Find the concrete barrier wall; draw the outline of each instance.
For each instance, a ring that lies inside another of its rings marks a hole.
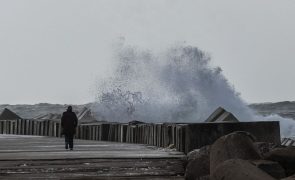
[[[187,125],[186,130],[185,152],[189,152],[193,149],[199,148],[205,145],[209,145],[213,143],[220,137],[235,131],[246,131],[250,133],[255,136],[258,142],[268,142],[277,144],[281,144],[279,122],[275,121],[267,122],[266,120],[261,122],[244,122],[222,123],[209,123],[191,124]]]
[[[275,122],[244,122],[238,123],[234,122],[220,123],[196,123],[192,124],[180,123],[160,123],[154,124],[150,123],[133,125],[118,123],[106,123],[84,124],[78,126],[76,132],[76,138],[81,139],[103,141],[112,141],[119,142],[136,143],[152,145],[160,147],[167,147],[173,144],[178,151],[181,151],[186,153],[194,149],[199,148],[205,145],[212,144],[215,140],[224,135],[236,131],[247,131],[251,133],[256,137],[258,141],[270,142],[273,143],[280,144],[280,133],[279,122],[273,121]],[[21,119],[19,120],[5,120],[0,121],[0,134],[8,134],[31,135],[61,137],[61,128],[60,123],[49,120],[29,120]]]

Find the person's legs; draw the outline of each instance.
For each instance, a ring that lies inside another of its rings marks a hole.
[[[73,150],[73,134],[72,134],[70,135],[69,135],[68,139],[69,137],[69,146],[70,150]]]
[[[69,141],[69,136],[65,134],[65,149],[68,149]]]

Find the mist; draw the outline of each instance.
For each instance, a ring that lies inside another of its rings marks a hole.
[[[247,105],[223,74],[221,68],[212,64],[210,55],[201,50],[197,47],[191,46],[184,43],[171,46],[164,51],[156,53],[150,50],[141,49],[135,46],[126,45],[123,38],[114,48],[113,64],[115,64],[115,70],[113,76],[106,79],[102,79],[97,82],[97,98],[93,110],[98,119],[120,122],[128,122],[133,120],[137,120],[147,122],[173,122],[190,123],[203,122],[214,110],[220,106],[233,113],[240,121],[271,120],[276,120],[280,121],[281,127],[281,133],[283,137],[295,135],[295,121],[282,118],[278,116],[264,117],[256,115]]]

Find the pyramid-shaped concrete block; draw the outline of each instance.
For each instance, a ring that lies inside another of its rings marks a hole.
[[[218,108],[209,116],[205,122],[239,122],[239,120],[231,113],[225,110],[224,108],[220,107]]]
[[[86,107],[84,107],[80,113],[79,112],[77,116],[78,118],[78,122],[81,123],[87,123],[96,122],[96,118],[92,115],[91,109],[90,109]]]
[[[219,107],[207,118],[208,119],[204,121],[207,122],[215,122],[219,116],[221,116],[225,111],[226,110],[221,107]]]
[[[12,120],[23,119],[15,113],[10,110],[6,108],[2,111],[2,112],[0,116],[0,120]]]
[[[43,114],[33,118],[34,119],[51,120],[60,120],[61,118],[61,114],[51,113],[47,113],[49,114]]]

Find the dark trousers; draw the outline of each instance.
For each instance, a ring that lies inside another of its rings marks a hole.
[[[75,135],[71,134],[65,134],[65,148],[68,149],[68,148],[73,149],[73,136]]]

